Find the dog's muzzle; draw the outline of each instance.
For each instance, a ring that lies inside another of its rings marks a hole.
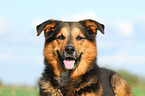
[[[64,56],[64,61],[63,62],[66,69],[73,69],[75,65],[75,61],[77,56],[76,55],[75,47],[73,46],[66,46],[64,51],[64,55],[63,58]]]
[[[63,52],[62,57],[59,52],[60,51],[57,51],[60,62],[63,64],[64,68],[68,70],[72,70],[76,68],[80,61],[82,53],[78,55],[80,56],[77,56],[77,54],[76,50],[74,46],[66,46]]]

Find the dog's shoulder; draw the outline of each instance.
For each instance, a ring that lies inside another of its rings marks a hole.
[[[111,77],[115,74],[115,72],[111,70],[103,68],[99,68],[99,74],[100,72],[99,77],[100,80],[99,80],[102,85],[103,91],[103,96],[114,96],[114,92],[111,85],[110,84]]]
[[[110,83],[112,87],[115,94],[115,96],[132,96],[131,89],[128,83],[124,78],[119,75],[120,74],[115,73],[115,74],[111,76],[111,80]]]
[[[109,93],[113,91],[113,92],[115,95],[116,96],[132,96],[131,91],[131,89],[127,81],[121,76],[117,73],[111,70],[106,69],[104,68],[100,68],[100,79],[102,83],[104,91],[104,94],[108,93],[109,91]]]

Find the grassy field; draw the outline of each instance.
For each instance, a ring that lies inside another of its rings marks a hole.
[[[145,86],[133,86],[132,89],[133,96],[145,96]]]
[[[0,96],[38,96],[38,88],[31,87],[19,86],[6,86],[4,87],[0,87]]]
[[[22,86],[24,87],[20,86],[19,87],[17,86],[7,86],[3,87],[0,87],[0,96],[38,96],[38,88],[34,87],[36,88],[32,87],[26,87]],[[145,96],[145,86],[136,86],[132,87],[132,90],[133,96]]]

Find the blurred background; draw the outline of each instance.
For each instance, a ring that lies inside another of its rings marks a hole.
[[[37,96],[38,92],[38,88],[37,85],[39,78],[44,69],[43,60],[44,35],[42,33],[38,38],[36,35],[36,25],[37,25],[49,19],[57,19],[67,21],[76,21],[86,19],[93,19],[105,25],[105,33],[103,36],[99,31],[97,35],[98,61],[97,61],[99,66],[114,70],[119,72],[124,78],[128,80],[129,84],[131,85],[134,96],[145,96],[145,92],[142,90],[145,90],[145,27],[145,0],[119,0],[121,1],[113,0],[71,0],[45,0],[41,1],[33,0],[27,0],[23,1],[17,0],[1,0],[0,3],[0,96]]]

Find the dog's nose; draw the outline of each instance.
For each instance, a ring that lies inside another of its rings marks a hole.
[[[65,52],[68,54],[73,54],[75,50],[75,47],[73,46],[66,46],[65,48]]]

